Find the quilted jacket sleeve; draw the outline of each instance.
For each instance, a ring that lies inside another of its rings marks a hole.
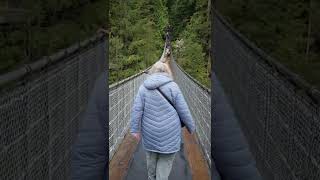
[[[133,106],[131,115],[130,128],[130,132],[132,133],[136,133],[140,132],[141,120],[143,115],[144,103],[143,94],[142,96],[143,91],[143,87],[141,85],[139,89],[139,90],[135,98]]]
[[[179,115],[179,116],[186,126],[186,127],[190,133],[193,133],[195,130],[195,125],[190,112],[187,104],[179,87],[178,86],[177,91],[178,91],[176,96],[175,99],[175,103],[176,109]]]

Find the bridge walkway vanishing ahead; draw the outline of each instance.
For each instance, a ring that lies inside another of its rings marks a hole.
[[[176,63],[171,54],[171,59],[168,63],[173,74],[173,77],[183,92],[186,100],[193,115],[197,128],[197,135],[190,135],[183,127],[183,142],[181,145],[181,149],[176,155],[171,173],[169,179],[176,179],[180,178],[188,180],[189,179],[210,179],[210,153],[211,149],[210,144],[204,144],[206,143],[210,143],[211,134],[210,133],[211,126],[210,125],[211,118],[210,99],[210,91],[184,72]],[[120,127],[124,127],[123,132],[124,138],[120,141],[115,153],[110,163],[109,180],[126,178],[127,180],[140,179],[147,179],[147,174],[145,154],[141,142],[137,142],[131,137],[127,130],[129,121],[127,121],[125,126],[118,126]],[[142,74],[132,76],[135,78],[143,77],[134,85],[137,89],[146,77],[146,74],[142,73]],[[112,100],[115,85],[111,85],[111,94],[110,103],[112,108]],[[194,102],[198,102],[197,108],[204,108],[202,109],[192,109],[196,106]],[[199,91],[199,97],[196,97],[197,96],[193,90]],[[185,83],[194,83],[193,87]],[[111,149],[111,157],[115,149]],[[195,96],[194,98],[198,98],[194,101],[191,96]],[[130,78],[124,81],[131,82]],[[128,117],[131,112],[126,112]],[[184,89],[187,85],[190,89]],[[129,107],[127,110],[132,111]],[[165,47],[163,53],[165,53]],[[109,121],[109,127],[111,127]],[[113,102],[114,103],[120,103],[118,102]]]

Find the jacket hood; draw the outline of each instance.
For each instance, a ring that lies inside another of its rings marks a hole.
[[[162,85],[170,82],[173,81],[170,77],[169,74],[165,73],[155,73],[153,74],[147,78],[144,82],[144,86],[148,89],[155,89],[160,86]]]

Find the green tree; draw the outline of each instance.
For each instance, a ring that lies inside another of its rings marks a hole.
[[[110,17],[111,21],[111,29],[110,46],[114,46],[110,48],[110,77],[109,83],[111,84],[127,77],[147,68],[157,61],[161,55],[163,49],[164,41],[163,37],[165,27],[170,24],[174,29],[173,33],[175,38],[185,40],[184,46],[174,51],[179,52],[176,56],[179,64],[189,73],[205,85],[210,86],[207,68],[208,64],[208,42],[209,36],[207,7],[208,1],[200,0],[178,0],[174,1],[158,0],[154,1],[150,0],[145,0],[117,1],[113,0],[111,3]]]
[[[319,2],[315,0],[236,0],[223,0],[216,3],[218,9],[231,24],[251,41],[281,63],[305,79],[312,84],[318,86],[320,89],[320,50],[320,33],[319,19],[320,15],[319,11],[320,7]]]
[[[205,86],[211,87],[209,74],[211,73],[207,70],[210,69],[209,50],[209,33],[210,31],[209,26],[208,9],[207,11],[208,1],[200,0],[192,2],[195,3],[193,14],[189,17],[186,17],[187,20],[186,25],[183,25],[184,22],[180,22],[180,26],[184,28],[180,31],[176,32],[178,37],[174,44],[176,45],[175,53],[177,61],[187,73],[188,73],[196,79]]]
[[[109,84],[119,81],[138,72],[147,68],[157,61],[162,52],[163,44],[162,34],[164,33],[160,29],[164,27],[168,24],[168,16],[167,9],[165,6],[166,1],[138,0],[127,1],[121,0],[123,1],[110,1],[111,7],[110,15],[111,23],[111,33],[110,42],[114,42],[114,46],[110,49],[115,52],[110,54],[110,62],[112,62],[112,66],[110,68],[110,73]],[[116,44],[124,44],[120,46]]]
[[[16,0],[12,1],[7,0],[6,3],[1,4],[0,10],[9,14],[9,18],[7,20],[8,25],[2,25],[0,33],[0,73],[4,73],[26,63],[30,63],[37,60],[43,56],[47,56],[52,54],[77,42],[88,38],[95,34],[98,28],[106,24],[107,18],[106,8],[107,4],[105,0],[84,0],[80,1],[72,0]],[[17,11],[16,15],[13,13],[8,13],[11,11]]]

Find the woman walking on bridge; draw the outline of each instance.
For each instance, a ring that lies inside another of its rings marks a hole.
[[[172,79],[169,74],[170,71],[168,65],[159,61],[150,70],[151,75],[148,77],[140,87],[135,99],[132,111],[130,133],[139,140],[141,135],[143,146],[146,151],[148,178],[150,180],[167,180],[171,171],[175,153],[180,150],[181,138],[181,127],[183,123],[191,135],[195,130],[195,125],[186,102],[177,84]]]

